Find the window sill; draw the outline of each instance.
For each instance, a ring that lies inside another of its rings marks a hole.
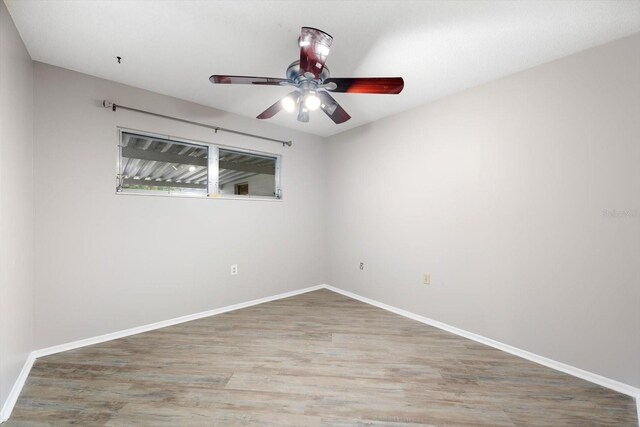
[[[283,202],[282,198],[252,196],[217,195],[204,196],[194,195],[170,194],[135,193],[132,193],[116,191],[115,195],[130,196],[157,197],[178,198],[196,199],[205,200],[228,200],[251,201],[274,202]]]

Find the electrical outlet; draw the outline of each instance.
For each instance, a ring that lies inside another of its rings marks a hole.
[[[364,264],[365,263],[361,262],[359,268],[361,269],[359,270],[364,270]]]
[[[431,283],[431,278],[429,273],[424,273],[423,276],[423,284],[428,285],[432,284]]]
[[[234,264],[235,265],[231,265],[231,275],[237,275],[238,273],[238,265]]]

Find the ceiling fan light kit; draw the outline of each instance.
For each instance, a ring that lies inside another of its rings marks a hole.
[[[245,84],[273,86],[294,86],[295,90],[279,100],[256,117],[260,119],[269,119],[283,109],[291,113],[298,111],[297,120],[303,122],[309,122],[309,112],[320,109],[337,124],[343,123],[352,118],[329,93],[382,94],[399,94],[405,85],[402,77],[331,78],[329,70],[325,63],[330,50],[333,39],[330,35],[320,30],[309,27],[302,27],[298,44],[300,48],[300,59],[290,64],[286,71],[286,79],[263,77],[220,75],[213,75],[208,79],[215,84]]]

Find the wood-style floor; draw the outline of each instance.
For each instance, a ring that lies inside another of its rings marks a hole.
[[[34,366],[7,426],[24,426],[76,424],[86,426],[181,426],[185,425],[314,426],[319,425],[342,426],[488,425],[493,426],[534,425],[539,426],[586,425],[637,426],[635,403],[632,398],[480,344],[410,320],[326,290],[322,290],[39,359]]]

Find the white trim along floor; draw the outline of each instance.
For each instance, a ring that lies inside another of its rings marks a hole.
[[[31,369],[37,358],[137,334],[248,307],[322,289],[326,289],[402,316],[449,332],[506,352],[545,366],[591,382],[635,398],[638,413],[640,417],[640,389],[624,383],[559,362],[491,339],[405,310],[328,285],[318,285],[293,291],[189,315],[85,339],[34,351],[30,353],[0,413],[0,422],[6,421],[9,417],[24,385]]]

